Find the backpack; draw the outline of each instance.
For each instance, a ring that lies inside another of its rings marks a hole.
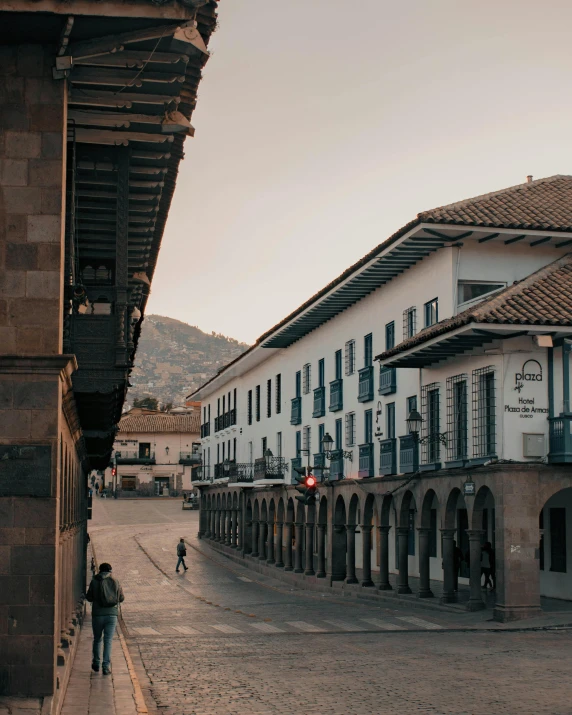
[[[118,583],[111,577],[106,577],[99,580],[99,587],[98,602],[101,607],[107,608],[117,606],[119,602],[119,592]]]

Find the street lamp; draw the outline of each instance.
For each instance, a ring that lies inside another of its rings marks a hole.
[[[422,426],[424,420],[421,415],[416,409],[412,409],[406,421],[408,431],[416,444],[423,444],[440,442],[445,446],[447,446],[447,432],[440,433],[436,432],[431,432],[424,437],[419,436]]]
[[[324,454],[329,455],[331,452],[333,447],[334,441],[330,434],[326,433],[322,439],[322,446]]]

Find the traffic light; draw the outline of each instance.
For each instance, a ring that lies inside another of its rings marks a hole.
[[[303,495],[295,498],[306,505],[310,505],[316,502],[317,498],[317,478],[311,473],[311,469],[309,466],[306,471],[303,467],[302,469],[296,468],[295,469],[299,476],[294,477],[298,485],[295,489]]]

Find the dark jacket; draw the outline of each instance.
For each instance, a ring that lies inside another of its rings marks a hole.
[[[87,600],[92,603],[92,616],[118,615],[118,605],[107,607],[102,606],[99,601],[100,585],[101,581],[106,578],[112,579],[117,585],[119,599],[119,603],[124,602],[124,595],[119,581],[112,576],[110,572],[100,572],[91,581],[86,597]]]
[[[177,546],[177,556],[179,557],[183,556],[183,558],[186,554],[186,544],[183,542],[179,542]]]

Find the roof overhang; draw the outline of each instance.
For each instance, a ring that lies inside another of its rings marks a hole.
[[[136,3],[131,0],[109,0],[95,3],[94,0],[74,0],[73,5],[67,0],[3,0],[2,11],[44,13],[49,13],[67,15],[103,15],[107,17],[132,17],[138,19],[143,15],[148,18],[167,19],[190,19],[198,7],[205,4],[208,0],[185,0],[185,2],[172,2],[165,5],[146,0],[140,0]]]
[[[509,245],[520,243],[530,246],[550,246],[564,250],[566,246],[572,245],[572,234],[546,231],[475,227],[459,225],[419,223],[402,234],[398,233],[383,244],[370,258],[305,308],[260,341],[262,347],[285,348],[393,279],[432,253],[446,246],[460,246],[462,241],[469,238],[477,244],[493,242]]]
[[[444,360],[455,357],[496,340],[504,340],[525,335],[529,336],[550,334],[557,337],[572,334],[572,327],[545,325],[470,323],[411,347],[386,358],[381,355],[375,359],[384,367],[418,368],[427,367]]]

